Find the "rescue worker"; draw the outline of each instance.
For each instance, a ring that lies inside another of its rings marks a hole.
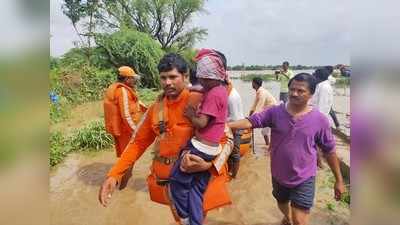
[[[115,145],[116,156],[120,157],[125,148],[128,144],[132,136],[137,129],[137,125],[146,108],[143,103],[140,102],[136,92],[136,85],[139,79],[139,77],[131,67],[123,66],[118,69],[117,82],[113,83],[106,91],[104,98],[104,115],[106,131],[112,135],[114,139]],[[131,174],[131,167],[125,175],[120,185],[120,189],[123,189],[126,185]]]
[[[171,207],[174,217],[177,222],[181,222],[173,209],[169,196],[168,186],[170,171],[179,154],[182,147],[188,142],[193,135],[193,128],[191,123],[184,115],[184,110],[187,105],[197,106],[202,99],[194,96],[199,96],[198,94],[192,95],[187,88],[186,82],[188,69],[187,63],[179,54],[171,53],[164,56],[160,61],[158,68],[160,75],[160,80],[164,93],[164,97],[150,106],[144,117],[143,121],[139,127],[134,139],[130,142],[118,161],[109,172],[106,179],[99,190],[99,200],[102,205],[106,207],[112,194],[125,171],[133,165],[154,141],[154,156],[150,171],[151,172],[147,179],[148,187],[151,200]],[[221,153],[213,162],[207,162],[191,153],[181,154],[182,162],[180,168],[183,172],[191,173],[209,170],[213,177],[209,183],[204,195],[204,201],[203,208],[205,212],[231,203],[230,197],[227,190],[226,183],[228,181],[226,161],[231,151],[232,143],[228,140],[223,146]]]

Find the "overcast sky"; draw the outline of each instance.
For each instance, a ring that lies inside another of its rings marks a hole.
[[[194,47],[216,48],[227,55],[228,65],[247,64],[257,64],[261,65],[280,64],[287,59],[292,65],[329,65],[341,63],[350,64],[350,24],[349,19],[350,9],[344,0],[229,0],[207,0],[205,6],[206,12],[196,16],[192,21],[192,26],[199,26],[208,30],[208,36]],[[51,55],[60,56],[73,46],[73,41],[78,39],[69,21],[63,14],[61,10],[61,0],[51,0]]]

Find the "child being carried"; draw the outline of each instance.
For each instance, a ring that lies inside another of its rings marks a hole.
[[[196,59],[198,60],[196,76],[199,80],[204,92],[202,101],[199,108],[198,113],[192,106],[188,106],[185,110],[185,115],[191,122],[195,129],[195,136],[191,139],[183,150],[200,157],[208,162],[216,158],[221,150],[219,143],[224,134],[225,123],[227,118],[228,106],[228,94],[226,86],[224,85],[227,75],[220,57],[215,51],[202,49],[199,53]],[[203,195],[207,187],[211,175],[209,171],[205,171],[193,173],[187,173],[180,170],[180,165],[182,157],[179,157],[172,168],[170,178],[170,193],[173,201],[173,205],[178,215],[185,224],[195,225],[202,224],[203,218]]]

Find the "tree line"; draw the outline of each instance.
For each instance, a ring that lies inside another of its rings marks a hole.
[[[247,66],[243,65],[236,65],[232,66],[228,66],[228,70],[251,70],[249,71],[256,70],[279,70],[281,67],[281,65],[251,65]],[[316,69],[322,66],[316,66],[298,65],[294,65],[289,67],[293,70],[307,70]]]
[[[59,58],[51,58],[51,68],[59,67],[75,69],[86,67],[95,67],[99,69],[115,69],[122,65],[126,65],[134,67],[137,73],[143,74],[141,86],[156,89],[159,85],[157,73],[157,63],[164,53],[175,52],[182,54],[190,63],[195,53],[193,47],[196,42],[203,39],[207,34],[207,30],[199,27],[190,26],[190,21],[196,14],[204,12],[204,0],[64,0],[62,4],[62,11],[69,19],[79,39],[74,43],[75,47]]]

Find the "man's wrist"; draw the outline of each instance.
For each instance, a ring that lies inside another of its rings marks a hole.
[[[338,177],[340,178],[336,178],[336,182],[339,183],[343,183],[344,182],[342,177]]]

